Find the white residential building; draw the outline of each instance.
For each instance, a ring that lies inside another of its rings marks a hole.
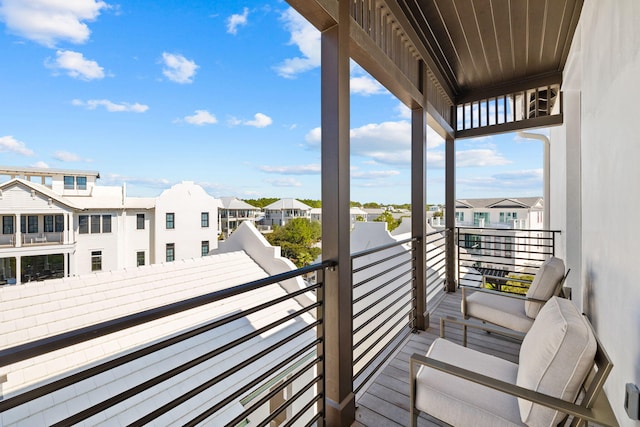
[[[0,177],[7,177],[0,185],[0,217],[2,224],[0,239],[0,284],[17,284],[28,281],[49,279],[100,271],[107,271],[161,262],[200,256],[217,247],[217,212],[219,201],[206,193],[201,187],[189,182],[179,183],[156,198],[142,198],[126,197],[126,186],[97,186],[98,172],[39,168],[0,167]]]
[[[261,214],[261,209],[235,197],[220,197],[221,207],[219,211],[220,223],[221,231],[226,238],[243,222],[248,221],[253,224],[257,221]]]
[[[473,227],[525,229],[537,230],[543,229],[544,203],[542,197],[524,197],[520,198],[494,198],[460,199],[456,200],[456,225],[462,227]],[[435,223],[431,224],[437,227],[440,220],[444,226],[444,220],[440,218],[434,218]]]
[[[311,207],[293,198],[283,198],[269,205],[264,208],[265,217],[263,220],[263,225],[270,226],[276,225],[281,226],[285,225],[290,220],[296,218],[310,218]]]
[[[356,222],[367,222],[367,213],[362,209],[358,207],[350,207],[350,222],[352,230]],[[315,221],[322,222],[322,208],[312,208],[310,211],[310,219]]]

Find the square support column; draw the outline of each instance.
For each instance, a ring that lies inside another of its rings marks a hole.
[[[429,315],[426,300],[427,293],[426,272],[426,153],[426,125],[427,121],[426,112],[423,108],[412,109],[412,123],[411,180],[412,237],[416,239],[415,261],[413,266],[415,271],[414,294],[415,301],[414,306],[416,319],[414,327],[420,330],[426,330],[429,326]]]
[[[352,293],[350,253],[350,152],[349,144],[350,120],[350,92],[349,88],[350,68],[349,44],[350,2],[339,1],[339,24],[321,32],[321,116],[322,134],[321,138],[322,184],[322,261],[334,261],[338,265],[325,273],[324,301],[324,354],[325,366],[324,373],[326,424],[330,426],[350,426],[355,419],[355,396],[353,392],[353,372]]]
[[[456,288],[456,273],[457,269],[456,258],[455,211],[456,206],[455,185],[455,139],[447,137],[445,141],[445,213],[446,245],[446,292],[455,292]]]

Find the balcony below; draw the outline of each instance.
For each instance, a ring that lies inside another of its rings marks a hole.
[[[461,317],[460,308],[461,292],[447,294],[437,305],[430,307],[430,329],[411,335],[372,381],[357,395],[356,412],[356,420],[352,427],[396,427],[409,425],[409,357],[414,353],[425,354],[431,344],[439,335],[440,318],[444,316],[452,316]],[[480,331],[469,329],[468,342],[469,347],[515,362],[518,362],[519,343],[506,338],[499,337]],[[458,343],[462,343],[462,333],[459,327],[452,325],[447,327],[446,338]],[[422,427],[441,426],[448,425],[421,413],[417,425]]]

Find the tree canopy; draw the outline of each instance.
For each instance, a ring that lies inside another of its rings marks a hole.
[[[321,240],[321,226],[319,222],[310,220],[305,218],[294,218],[281,227],[275,228],[273,232],[265,235],[270,244],[281,247],[281,255],[288,258],[298,267],[302,267],[313,263],[321,252],[320,248],[314,245]]]

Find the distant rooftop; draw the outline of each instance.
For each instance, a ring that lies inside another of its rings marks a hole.
[[[100,179],[100,175],[98,171],[90,171],[71,169],[38,168],[36,167],[25,167],[3,166],[0,165],[0,175],[8,175],[12,176],[17,175],[51,176],[57,175],[78,176],[94,176]]]
[[[460,199],[456,200],[456,208],[524,208],[543,207],[543,201],[542,197],[522,197],[518,198],[488,198],[466,199]]]
[[[249,210],[258,210],[260,209],[246,202],[235,197],[222,197],[220,198],[223,208],[226,209]]]

